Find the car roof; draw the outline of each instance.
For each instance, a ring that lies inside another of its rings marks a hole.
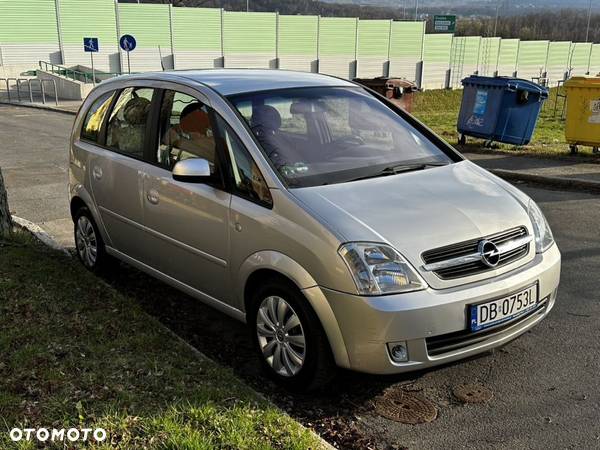
[[[190,81],[205,84],[225,96],[259,91],[303,87],[357,87],[354,83],[346,80],[321,74],[275,69],[206,69],[202,70],[184,70],[157,72],[150,72],[117,78],[123,80],[127,78],[136,79],[141,78],[159,80],[175,80],[184,84]]]

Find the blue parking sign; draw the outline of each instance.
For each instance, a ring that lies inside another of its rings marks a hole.
[[[83,38],[84,50],[86,52],[98,52],[99,50],[99,43],[98,38],[90,37],[85,37]]]

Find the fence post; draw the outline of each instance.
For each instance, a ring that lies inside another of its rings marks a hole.
[[[59,49],[61,56],[61,64],[65,65],[65,58],[64,45],[62,35],[62,30],[60,11],[60,0],[55,0],[55,10],[57,30]]]
[[[170,38],[171,56],[173,65],[173,69],[176,69],[176,59],[174,46],[174,42],[173,29],[174,31],[173,22],[173,10],[172,3],[169,3],[168,6],[169,16]]]
[[[115,16],[115,22],[117,38],[117,42],[116,42],[119,55],[119,74],[123,74],[123,59],[122,50],[119,43],[121,35],[120,28],[120,20],[118,4],[118,0],[114,0]]]
[[[221,53],[221,59],[220,63],[223,68],[225,67],[225,63],[224,44],[224,10],[222,7],[220,10],[220,14],[221,24],[220,31]]]
[[[317,17],[317,49],[315,65],[313,72],[315,73],[319,73],[320,71],[320,27],[321,17],[319,14]]]
[[[390,25],[388,37],[387,61],[384,63],[383,76],[390,78],[391,67],[390,69],[391,63],[391,49],[392,35],[393,19],[390,19]]]
[[[42,103],[44,104],[46,103],[45,98],[45,92],[43,80],[40,80],[40,84],[42,99]]]

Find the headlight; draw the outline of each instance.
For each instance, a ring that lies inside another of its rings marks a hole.
[[[407,261],[392,247],[384,244],[366,243],[348,243],[339,248],[339,252],[349,268],[359,293],[365,295],[375,295],[405,292],[425,289],[426,285]]]
[[[533,225],[535,238],[536,252],[541,254],[545,251],[554,243],[554,239],[548,223],[543,213],[534,201],[530,199],[528,207],[528,214]]]

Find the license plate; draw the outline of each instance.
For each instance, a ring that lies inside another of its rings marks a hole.
[[[474,305],[470,305],[470,327],[471,331],[477,331],[512,319],[523,314],[532,309],[537,305],[538,295],[537,283],[530,286],[525,289],[507,296],[487,302]]]

